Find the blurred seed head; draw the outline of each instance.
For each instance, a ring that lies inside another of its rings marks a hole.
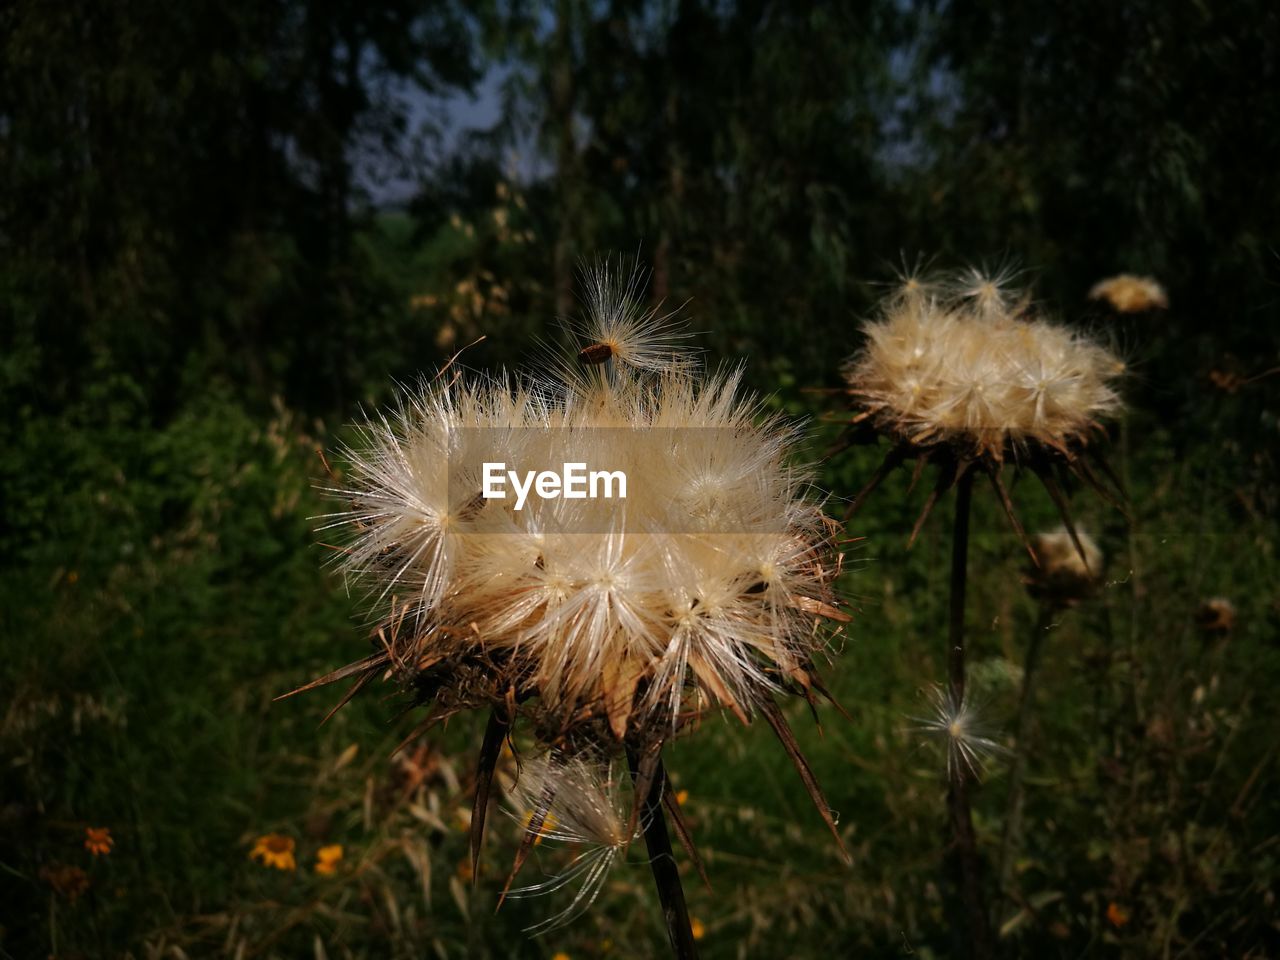
[[[1117,313],[1141,313],[1156,309],[1167,309],[1169,305],[1167,294],[1161,285],[1152,277],[1121,274],[1100,281],[1092,287],[1089,293],[1089,299],[1106,301]]]
[[[966,775],[975,779],[981,779],[987,761],[992,755],[1003,752],[1005,748],[991,736],[984,722],[967,696],[957,699],[948,686],[935,685],[929,692],[932,710],[927,716],[912,718],[916,724],[916,730],[941,741],[946,749],[948,778],[952,780]]]
[[[1024,580],[1032,596],[1043,601],[1063,606],[1076,604],[1092,595],[1100,584],[1104,558],[1101,550],[1087,532],[1077,528],[1078,546],[1064,526],[1053,530],[1040,533],[1031,538],[1030,544],[1039,565],[1028,565]]]

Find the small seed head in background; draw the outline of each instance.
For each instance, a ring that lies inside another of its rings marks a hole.
[[[1029,293],[1010,286],[1011,275],[991,277],[973,270],[932,280],[917,278],[884,299],[878,317],[862,325],[867,343],[845,366],[844,374],[851,393],[880,432],[920,447],[943,443],[954,445],[962,456],[1002,461],[1006,454],[1037,445],[1065,452],[1084,443],[1088,431],[1121,407],[1113,384],[1125,365],[1108,349],[1080,333],[1036,316]]]
[[[1037,563],[1029,566],[1023,579],[1033,597],[1060,606],[1074,605],[1091,596],[1100,584],[1104,558],[1101,550],[1087,532],[1077,529],[1079,549],[1064,526],[1035,535],[1030,541]]]
[[[1100,281],[1092,287],[1089,293],[1089,299],[1105,301],[1116,312],[1125,314],[1142,313],[1157,309],[1168,309],[1169,301],[1164,289],[1154,278],[1129,274],[1121,274]]]

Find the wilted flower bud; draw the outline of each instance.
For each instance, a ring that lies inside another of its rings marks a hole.
[[[1073,605],[1091,596],[1100,585],[1103,554],[1091,537],[1085,531],[1077,530],[1078,547],[1065,527],[1033,536],[1030,542],[1037,563],[1029,566],[1024,578],[1030,593],[1039,600],[1061,606]]]

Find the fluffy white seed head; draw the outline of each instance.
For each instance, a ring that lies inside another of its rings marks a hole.
[[[542,933],[563,925],[589,908],[598,896],[612,868],[631,842],[639,838],[644,822],[637,822],[633,832],[628,831],[629,809],[629,786],[609,762],[559,757],[553,754],[535,758],[523,764],[507,794],[507,810],[524,830],[534,830],[538,845],[544,841],[571,846],[576,852],[570,862],[544,882],[513,889],[509,895],[519,898],[548,894],[578,884],[572,900],[563,910],[529,929],[532,933]]]
[[[1003,752],[1005,748],[990,735],[974,707],[967,697],[957,699],[947,687],[935,686],[930,691],[931,712],[926,716],[914,718],[917,730],[942,742],[946,753],[948,779],[954,779],[961,776],[981,777],[987,761],[992,755]]]
[[[350,505],[328,521],[355,534],[339,562],[379,597],[394,596],[410,611],[393,656],[410,675],[438,665],[468,665],[464,680],[447,680],[461,706],[535,698],[561,732],[580,722],[604,722],[618,740],[637,724],[675,726],[714,703],[748,714],[757,697],[804,673],[823,641],[814,628],[817,617],[831,614],[830,529],[819,504],[807,498],[807,474],[788,463],[796,437],[794,429],[741,396],[739,372],[703,374],[685,357],[663,362],[671,346],[660,318],[639,318],[631,288],[597,275],[592,284],[596,333],[622,330],[609,357],[584,363],[586,374],[531,386],[514,379],[441,378],[419,385],[391,415],[370,418],[346,453],[347,477],[332,493]],[[544,499],[531,495],[519,510],[513,499],[485,499],[479,465],[482,461],[501,461],[512,467],[577,461],[626,474],[626,499]]]
[[[1034,443],[1065,451],[1080,441],[1097,421],[1116,412],[1121,404],[1113,383],[1125,367],[1111,351],[1079,333],[1031,315],[1031,299],[1002,278],[971,272],[935,281],[912,280],[912,287],[887,296],[877,318],[864,324],[865,346],[847,363],[844,374],[852,392],[877,427],[898,438],[922,446],[945,443],[960,447],[962,454],[1000,459],[1008,452]]]

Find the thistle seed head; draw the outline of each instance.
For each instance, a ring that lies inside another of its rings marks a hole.
[[[979,780],[991,755],[1004,752],[1005,748],[989,735],[987,728],[967,696],[957,699],[948,687],[936,685],[929,692],[932,710],[927,716],[914,718],[917,731],[938,739],[944,744],[947,758],[947,776],[952,780],[965,775]]]
[[[552,893],[578,883],[572,901],[561,911],[527,930],[538,935],[568,923],[593,905],[616,862],[624,855],[629,844],[640,837],[643,823],[638,822],[633,833],[628,831],[627,784],[608,761],[561,757],[553,754],[532,759],[522,766],[507,795],[507,812],[526,830],[536,827],[536,844],[544,841],[571,846],[576,852],[567,864],[543,882],[512,889],[509,895],[518,899]]]
[[[704,373],[670,336],[669,322],[637,307],[637,286],[602,269],[589,278],[591,314],[584,345],[608,342],[610,355],[585,366],[571,356],[554,377],[457,377],[423,382],[389,413],[369,417],[345,452],[346,477],[329,491],[346,506],[325,520],[352,535],[338,561],[347,574],[369,585],[375,601],[398,597],[399,629],[381,631],[388,658],[404,681],[455,708],[530,702],[546,743],[583,731],[620,741],[631,731],[672,731],[711,704],[749,715],[758,699],[804,677],[824,641],[814,622],[834,614],[832,528],[808,490],[809,474],[790,464],[797,431],[741,393],[739,372]],[[481,461],[512,465],[581,462],[626,474],[626,499],[529,499],[522,505],[482,496]]]
[[[1084,443],[1088,430],[1119,409],[1120,401],[1113,384],[1125,367],[1113,353],[1081,334],[1033,315],[1030,295],[1011,287],[1011,273],[991,277],[972,270],[954,277],[931,281],[913,280],[913,289],[893,292],[881,304],[880,315],[862,326],[867,343],[845,366],[844,374],[850,390],[879,431],[918,447],[949,443],[963,457],[1001,461],[1006,453],[1035,445],[1065,452]]]

